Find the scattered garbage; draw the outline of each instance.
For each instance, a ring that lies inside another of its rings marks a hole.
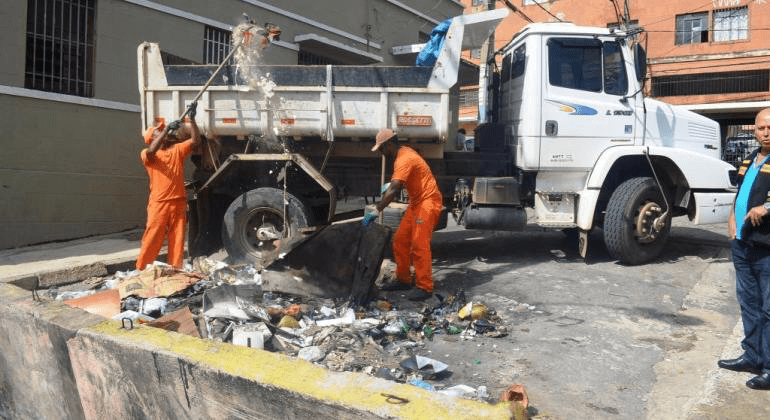
[[[432,385],[428,383],[421,380],[415,379],[411,379],[408,383],[427,390],[430,391],[435,391],[435,387]]]
[[[132,310],[126,310],[110,318],[114,320],[120,321],[124,319],[128,319],[132,321],[148,322],[154,320],[154,318],[137,312]]]
[[[326,326],[336,326],[351,325],[355,320],[355,311],[351,308],[347,308],[344,314],[339,318],[327,319],[316,321],[316,325],[323,327]]]
[[[353,286],[344,287],[342,277],[333,280],[336,292],[330,295],[312,290],[323,285],[317,282],[291,293],[284,291],[286,273],[293,272],[290,263],[295,258],[288,254],[283,260],[282,281],[265,274],[271,269],[258,270],[252,265],[232,265],[203,257],[197,258],[182,271],[158,262],[141,271],[118,272],[109,277],[92,281],[81,291],[49,289],[51,297],[116,320],[128,319],[146,325],[209,340],[284,354],[324,366],[333,371],[355,371],[457,397],[486,400],[490,397],[485,386],[473,387],[448,383],[452,374],[450,365],[425,355],[426,343],[441,337],[458,336],[463,340],[506,336],[508,330],[494,310],[479,300],[468,302],[462,289],[437,295],[430,303],[417,304],[373,292],[370,287],[377,273],[372,273],[369,265],[345,273]],[[377,272],[381,265],[380,255],[374,255]],[[105,306],[103,299],[111,296],[110,305]],[[366,240],[360,234],[355,240]]]
[[[519,384],[513,384],[503,391],[500,397],[500,402],[511,402],[511,411],[513,415],[512,418],[515,420],[529,419],[528,406],[529,406],[527,393],[523,385]]]
[[[258,285],[237,285],[223,284],[207,290],[203,293],[203,298],[202,309],[205,316],[211,318],[223,318],[239,320],[248,320],[253,318],[245,311],[251,309],[257,316],[264,315],[258,313],[258,310],[254,310],[253,305],[257,299],[257,295],[262,292]]]
[[[141,300],[140,306],[140,313],[156,317],[166,314],[166,311],[168,303],[168,299],[164,298],[149,298]]]
[[[318,346],[311,346],[300,349],[298,353],[298,358],[312,362],[316,362],[321,360],[326,356],[322,349]]]
[[[184,308],[165,315],[155,320],[148,322],[147,325],[196,337],[201,337],[191,312],[188,307]]]
[[[86,296],[92,295],[96,292],[93,290],[69,291],[59,292],[57,288],[53,287],[49,291],[49,296],[54,299],[60,301],[77,299]]]
[[[467,395],[475,395],[476,389],[472,387],[465,385],[460,384],[438,391],[440,393],[456,397],[463,397]]]
[[[251,348],[264,349],[264,345],[272,336],[272,334],[264,322],[236,325],[233,330],[233,344],[236,345],[249,347]]]
[[[183,271],[167,266],[151,265],[136,276],[127,278],[121,281],[118,286],[121,299],[133,295],[143,298],[164,297],[172,295],[186,288],[202,279],[207,277],[200,273]]]
[[[457,313],[462,321],[469,318],[475,320],[481,319],[486,317],[488,313],[488,308],[483,304],[470,302]]]
[[[107,318],[111,318],[121,312],[121,305],[119,293],[115,290],[106,290],[64,301],[67,305],[83,309],[87,311]]]
[[[526,390],[524,385],[518,384],[511,385],[503,391],[500,397],[500,401],[511,401],[516,402],[524,406],[524,407],[528,407],[528,398]]]
[[[442,372],[447,371],[448,365],[442,362],[418,355],[402,360],[399,365],[408,371],[415,372],[428,379],[440,376]]]

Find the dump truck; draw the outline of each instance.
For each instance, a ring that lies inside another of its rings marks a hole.
[[[231,66],[163,64],[159,44],[144,42],[138,48],[139,85],[142,128],[176,118],[199,95],[196,120],[205,141],[193,159],[188,239],[190,255],[201,255],[223,247],[232,258],[256,262],[298,233],[351,215],[336,211],[338,202],[353,197],[373,198],[379,195],[384,172],[392,170],[371,148],[379,128],[393,128],[400,140],[418,150],[430,165],[440,185],[448,212],[464,228],[518,231],[529,224],[576,233],[578,249],[584,256],[590,231],[601,228],[608,253],[625,264],[642,264],[659,256],[669,235],[672,217],[686,216],[696,224],[722,223],[728,219],[735,190],[735,168],[720,159],[720,130],[716,121],[644,96],[646,53],[630,33],[618,30],[579,26],[567,23],[541,23],[526,25],[501,51],[500,69],[480,82],[489,99],[475,133],[475,152],[454,151],[454,140],[458,125],[458,75],[462,50],[480,47],[508,12],[500,9],[453,17],[433,66],[262,66],[247,69]],[[244,74],[257,72],[270,82],[269,90],[248,81]],[[197,94],[208,80],[210,84],[202,95]]]

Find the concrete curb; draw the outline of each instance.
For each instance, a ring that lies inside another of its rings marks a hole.
[[[287,418],[342,419],[511,419],[510,406],[504,403],[493,405],[451,397],[357,373],[332,372],[308,362],[264,351],[204,340],[141,325],[131,329],[123,329],[120,322],[107,320],[57,302],[34,303],[28,293],[9,284],[0,284],[0,346],[0,418],[23,418],[34,417],[75,419],[130,418],[253,418],[264,419]],[[388,395],[408,400],[403,402]]]
[[[80,282],[92,277],[101,277],[119,271],[129,271],[135,268],[136,257],[125,257],[123,258],[113,258],[86,264],[82,264],[62,269],[36,272],[14,275],[0,278],[0,282],[12,283],[24,287],[23,284],[32,284],[37,282],[39,288],[46,288]],[[158,260],[165,260],[167,256],[166,252],[158,255]]]

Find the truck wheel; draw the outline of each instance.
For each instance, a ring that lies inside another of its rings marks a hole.
[[[613,193],[608,203],[604,221],[604,237],[606,246],[611,256],[623,263],[632,265],[645,263],[657,257],[664,247],[670,232],[671,218],[670,213],[665,218],[661,218],[665,210],[665,203],[654,179],[647,177],[631,178],[622,183]]]
[[[283,191],[275,188],[259,188],[244,193],[233,201],[225,212],[222,228],[222,241],[229,256],[236,261],[246,261],[261,266],[266,261],[275,257],[280,247],[280,242],[288,236],[292,237],[297,235],[300,228],[309,226],[310,221],[309,214],[305,206],[294,196],[287,193],[286,218],[289,231],[286,235],[283,217]]]

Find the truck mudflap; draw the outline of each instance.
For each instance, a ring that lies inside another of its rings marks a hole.
[[[692,220],[694,224],[703,224],[722,223],[729,218],[735,197],[735,192],[694,192],[693,195],[695,202],[695,213]]]
[[[206,193],[222,179],[224,179],[226,174],[233,170],[239,165],[247,164],[250,162],[263,161],[276,161],[293,162],[318,183],[320,187],[328,193],[329,197],[329,210],[327,223],[334,216],[336,208],[336,194],[334,186],[331,181],[319,172],[316,167],[301,155],[296,153],[278,153],[276,154],[233,154],[229,156],[209,179],[204,184],[199,190],[199,193]]]

